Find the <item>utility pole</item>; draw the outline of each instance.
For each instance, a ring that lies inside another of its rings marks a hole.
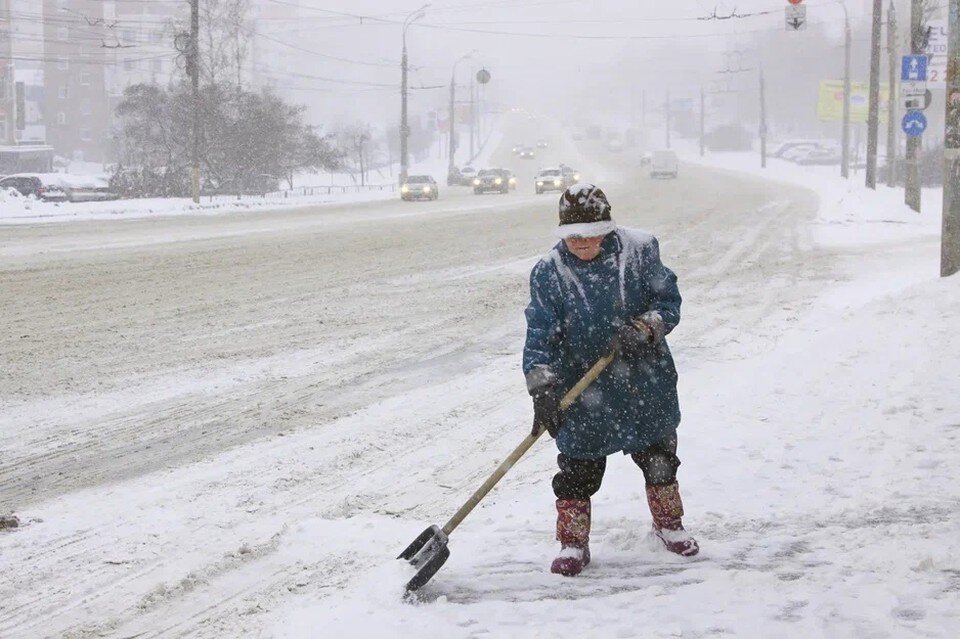
[[[905,182],[905,203],[913,210],[919,213],[921,209],[921,192],[919,174],[919,157],[922,146],[922,136],[907,136],[905,164],[906,171]],[[917,55],[923,53],[922,0],[911,0],[911,17],[910,44],[911,54]]]
[[[848,10],[843,0],[838,0],[844,12],[844,32],[845,36],[844,53],[844,67],[842,121],[841,177],[849,178],[850,126],[851,74],[851,34]]]
[[[960,0],[949,0],[948,57],[946,87],[944,173],[944,183],[941,246],[941,276],[947,277],[960,271]]]
[[[400,174],[399,178],[401,183],[405,181],[408,175],[409,160],[408,153],[408,141],[410,130],[408,122],[408,58],[406,42],[406,36],[407,30],[411,24],[425,15],[424,9],[430,5],[425,5],[409,14],[403,22],[402,35],[401,80],[401,111],[400,134]]]
[[[649,141],[647,134],[647,108],[646,91],[644,88],[641,92],[641,135],[643,146],[646,148]]]
[[[454,70],[451,76],[450,87],[448,124],[449,124],[448,153],[448,178],[453,175],[455,164],[455,153],[456,149],[455,134],[456,129],[455,106],[455,71],[456,65],[454,65]]]
[[[671,149],[671,114],[670,93],[668,89],[666,93],[665,112],[666,121],[665,144],[666,149]]]
[[[470,162],[472,163],[475,156],[475,143],[476,121],[476,84],[474,79],[475,73],[471,73],[470,98]]]
[[[759,87],[760,109],[760,123],[759,128],[761,163],[761,168],[766,168],[767,162],[766,144],[767,136],[766,106],[765,99],[765,81],[761,64],[759,74]]]
[[[200,140],[201,128],[200,115],[201,111],[200,88],[200,58],[199,35],[199,0],[190,0],[191,10],[190,55],[188,65],[190,73],[192,88],[192,161],[191,190],[192,198],[194,203],[199,203],[200,199]]]
[[[699,148],[699,154],[702,158],[705,154],[705,99],[703,86],[701,84],[700,91],[700,125]]]
[[[895,186],[897,178],[896,174],[897,152],[897,104],[896,97],[897,73],[898,67],[897,62],[898,58],[896,24],[896,13],[894,1],[890,0],[888,7],[887,20],[888,72],[888,110],[886,163],[887,161],[887,185],[891,188]]]
[[[455,153],[457,146],[455,105],[456,85],[456,74],[457,66],[464,60],[471,58],[478,51],[474,50],[460,57],[454,64],[452,68],[450,84],[449,121],[448,164],[448,175],[452,175],[455,167]]]
[[[880,64],[880,46],[882,14],[882,0],[873,0],[872,15],[871,47],[869,83],[869,101],[868,112],[865,187],[876,190],[877,174],[877,162],[879,127],[879,100]],[[893,91],[892,85],[889,90]]]

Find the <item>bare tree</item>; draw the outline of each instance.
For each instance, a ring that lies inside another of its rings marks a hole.
[[[242,88],[244,67],[249,54],[250,41],[253,34],[253,29],[249,19],[250,0],[201,0],[201,71],[205,84],[215,85],[234,82],[238,88]]]

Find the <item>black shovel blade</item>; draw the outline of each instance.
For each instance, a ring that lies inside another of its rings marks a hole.
[[[429,581],[449,557],[448,537],[439,526],[433,525],[422,532],[397,558],[407,561],[418,570],[417,574],[407,583],[406,588],[408,592],[417,590]]]
[[[416,575],[406,584],[405,588],[407,592],[412,592],[417,590],[427,583],[443,565],[449,557],[450,553],[448,546],[442,546],[437,553],[430,556],[420,567]]]

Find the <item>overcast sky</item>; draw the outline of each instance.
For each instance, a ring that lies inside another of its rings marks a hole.
[[[677,92],[695,91],[704,76],[713,74],[722,63],[722,51],[753,46],[761,34],[784,33],[784,0],[742,0],[716,3],[705,0],[434,0],[407,32],[412,87],[448,85],[454,60],[475,49],[477,55],[459,66],[458,80],[466,83],[471,70],[484,65],[494,76],[487,90],[488,98],[538,109],[569,105],[570,109],[617,108],[636,100],[637,88],[675,87]],[[300,20],[261,21],[257,29],[301,48],[350,60],[336,61],[303,52],[298,57],[295,76],[285,76],[288,86],[296,86],[291,95],[314,106],[314,112],[338,119],[395,119],[402,25],[403,19],[423,3],[391,0],[299,0]],[[834,25],[839,39],[843,12],[834,0],[807,0],[810,23]],[[411,111],[422,111],[446,105],[446,88],[411,91]],[[853,18],[862,14],[865,0],[847,0]],[[257,0],[280,11],[295,0]],[[321,76],[374,85],[326,83],[308,76]],[[735,12],[743,17],[721,20],[698,20]]]

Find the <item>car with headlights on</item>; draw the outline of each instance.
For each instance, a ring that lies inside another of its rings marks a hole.
[[[546,140],[541,138],[542,139],[537,140],[536,145],[537,149],[544,149],[548,148],[548,144]]]
[[[564,188],[568,188],[572,185],[580,182],[581,177],[578,171],[564,164],[560,164],[560,169],[564,179]]]
[[[564,191],[568,186],[562,169],[558,167],[542,168],[537,174],[535,178],[535,191],[538,195],[548,191]]]
[[[507,169],[503,169],[507,178],[508,183],[510,190],[515,190],[517,187],[517,178],[511,170]]]
[[[509,192],[510,188],[509,179],[511,175],[509,171],[499,168],[484,169],[479,172],[473,182],[474,194],[480,194],[490,192],[496,192],[505,194]]]
[[[400,190],[402,200],[406,201],[419,200],[437,200],[439,196],[438,186],[434,178],[428,175],[410,175],[401,185]]]
[[[535,152],[533,148],[529,147],[525,147],[519,152],[519,157],[523,159],[531,159],[535,158]]]

